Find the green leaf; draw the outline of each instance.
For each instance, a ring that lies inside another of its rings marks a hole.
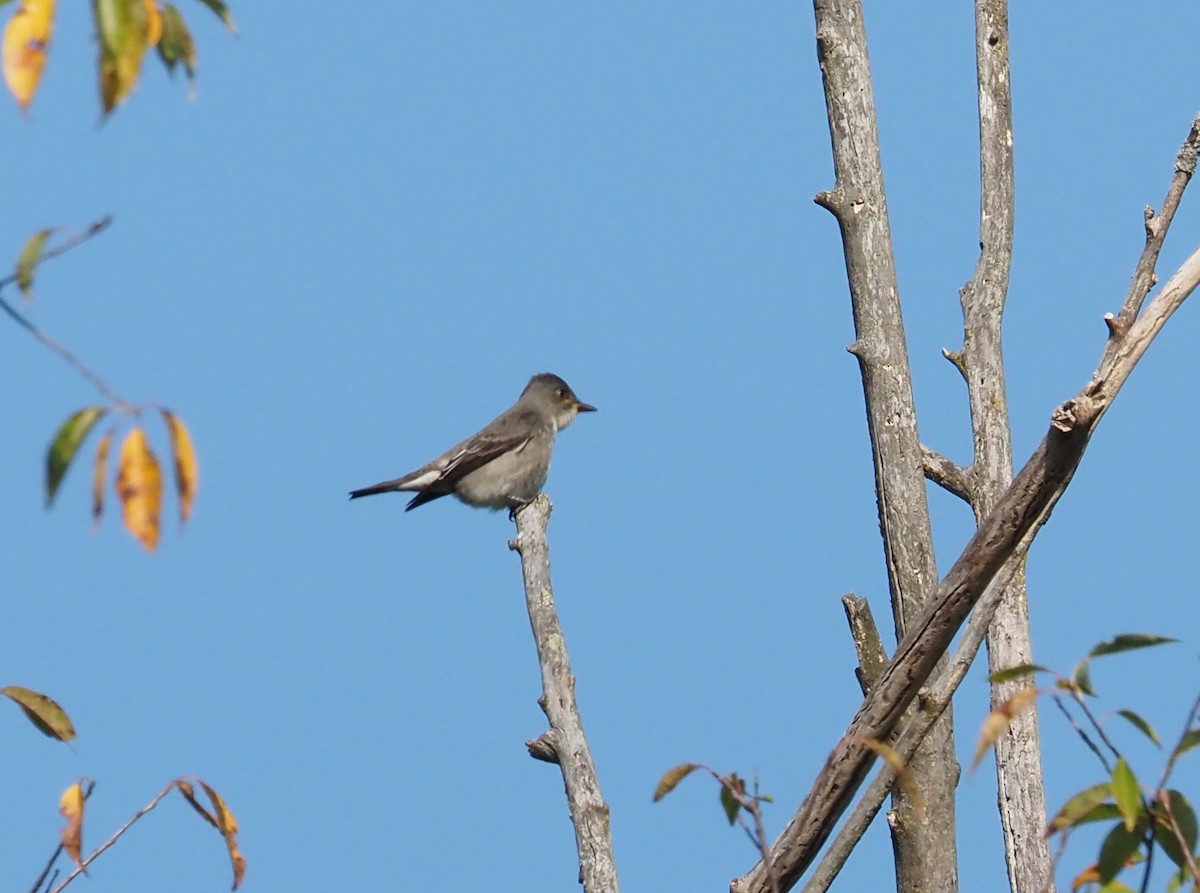
[[[1113,880],[1097,889],[1097,893],[1134,893],[1133,889],[1118,880]]]
[[[1076,826],[1080,823],[1083,817],[1102,804],[1111,796],[1111,785],[1107,781],[1084,790],[1071,797],[1060,809],[1048,825],[1047,834],[1052,833]]]
[[[15,270],[16,280],[23,297],[27,302],[32,299],[33,291],[34,273],[42,258],[43,251],[48,238],[53,234],[53,229],[47,228],[34,233],[26,242],[19,254]]]
[[[100,81],[103,110],[106,115],[127,98],[137,84],[150,32],[149,16],[144,0],[92,0],[100,46]]]
[[[1144,814],[1143,804],[1139,784],[1133,771],[1125,759],[1121,756],[1113,769],[1111,785],[1114,798],[1122,816],[1126,830],[1132,831]]]
[[[1161,742],[1157,734],[1151,726],[1139,715],[1133,711],[1125,709],[1117,710],[1117,714],[1132,724],[1157,746],[1161,747]]]
[[[1078,690],[1087,695],[1095,697],[1096,693],[1092,685],[1090,675],[1090,667],[1088,661],[1084,660],[1077,665],[1072,674],[1071,682]]]
[[[189,81],[194,80],[197,55],[195,44],[192,36],[177,8],[173,4],[167,3],[162,10],[162,32],[157,48],[158,54],[169,72],[173,74],[176,63],[182,62]]]
[[[1041,665],[1030,663],[1026,663],[993,673],[989,678],[990,683],[1001,683],[1011,681],[1025,676],[1031,674],[1041,672],[1053,672],[1048,668]]]
[[[1174,757],[1181,756],[1188,751],[1200,745],[1200,727],[1196,727],[1188,730],[1181,738],[1179,743],[1174,750]]]
[[[1166,893],[1175,893],[1182,888],[1183,884],[1189,880],[1190,876],[1190,868],[1181,868],[1170,876],[1166,888]]]
[[[236,27],[229,12],[227,4],[221,0],[199,0],[206,6],[216,13],[225,24],[231,33],[236,34],[237,32]]]
[[[1170,810],[1185,841],[1189,853],[1195,853],[1198,836],[1198,826],[1196,813],[1184,794],[1173,789],[1167,792]],[[1156,802],[1155,809],[1157,820],[1155,826],[1155,838],[1163,850],[1176,865],[1182,867],[1187,864],[1185,854],[1170,824],[1164,804]]]
[[[657,802],[668,794],[685,778],[695,769],[699,768],[699,764],[691,763],[685,763],[677,766],[668,771],[660,780],[653,797],[653,802]]]
[[[74,739],[76,734],[68,715],[54,700],[43,694],[20,686],[8,686],[0,689],[0,694],[5,695],[19,705],[33,724],[47,736],[66,742]]]
[[[730,825],[736,822],[741,805],[739,797],[744,796],[746,788],[745,781],[734,772],[727,777],[720,779],[721,783],[720,801]]]
[[[106,407],[94,406],[82,409],[71,415],[56,432],[47,451],[46,464],[46,501],[47,507],[51,506],[60,484],[82,443],[93,428],[108,411]]]
[[[1143,837],[1135,830],[1129,830],[1122,824],[1116,824],[1101,844],[1097,862],[1099,878],[1102,885],[1111,882],[1124,867],[1126,862],[1138,850]]]
[[[1114,803],[1106,803],[1096,805],[1075,820],[1072,826],[1077,828],[1087,824],[1105,821],[1122,820],[1122,813]]]
[[[1178,642],[1176,638],[1145,634],[1132,634],[1128,633],[1119,635],[1110,640],[1096,645],[1089,653],[1089,658],[1091,658],[1169,643]]]

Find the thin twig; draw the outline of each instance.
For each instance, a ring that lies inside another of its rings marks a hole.
[[[1170,796],[1168,791],[1162,791],[1159,798],[1163,811],[1167,818],[1176,840],[1179,844],[1188,868],[1196,882],[1200,884],[1200,870],[1190,845],[1181,828],[1170,805]]]
[[[56,247],[44,251],[40,256],[38,264],[53,259],[72,250],[79,245],[93,237],[111,225],[113,219],[110,214],[92,223],[82,232],[74,235]],[[18,277],[15,272],[9,276],[0,278],[0,290],[17,282]]]
[[[1141,256],[1136,264],[1128,294],[1119,314],[1110,324],[1110,329],[1115,336],[1122,335],[1136,318],[1146,297],[1156,281],[1155,269],[1161,249],[1183,194],[1195,171],[1200,150],[1200,114],[1192,120],[1191,129],[1177,154],[1175,172],[1158,216],[1148,207],[1145,213],[1145,245]],[[1113,337],[1106,351],[1106,356],[1114,350],[1119,337]]]
[[[1160,790],[1165,788],[1170,775],[1180,755],[1179,750],[1184,739],[1192,729],[1195,722],[1200,715],[1200,694],[1198,694],[1185,720],[1180,736],[1168,759],[1158,786]]]
[[[137,409],[112,389],[106,382],[71,351],[53,339],[21,313],[0,295],[0,309],[38,341],[56,354],[84,377],[118,410],[130,414],[136,414]],[[72,237],[62,244],[43,253],[38,263],[53,259],[73,249],[105,229],[111,223],[112,217],[105,217],[89,226],[85,231]],[[16,273],[0,279],[0,291],[17,281]]]
[[[1166,788],[1169,778],[1180,755],[1180,748],[1184,739],[1192,729],[1197,718],[1200,714],[1200,695],[1198,695],[1186,717],[1178,741],[1169,756],[1158,785],[1156,800],[1160,803],[1189,868],[1196,883],[1200,885],[1200,871],[1190,845],[1186,839],[1176,819],[1170,803],[1170,793]]]
[[[59,893],[76,877],[83,873],[86,868],[101,854],[113,845],[132,825],[149,812],[155,808],[158,804],[176,785],[174,781],[155,796],[150,803],[136,812],[133,817],[122,826],[103,844],[94,851],[63,880],[51,893]]]
[[[1112,769],[1098,745],[1090,738],[1087,732],[1077,721],[1065,706],[1061,697],[1056,694],[1051,698],[1055,704],[1080,737],[1101,763],[1106,773],[1111,775]]]
[[[1108,735],[1103,727],[1088,707],[1081,694],[1076,690],[1072,689],[1072,697],[1096,731],[1101,740],[1109,750],[1118,760],[1122,759],[1122,754]]]

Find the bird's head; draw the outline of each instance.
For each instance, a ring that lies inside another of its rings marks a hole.
[[[580,401],[567,383],[560,377],[551,373],[541,373],[532,377],[521,396],[521,400],[533,402],[539,410],[545,412],[554,420],[555,428],[560,430],[570,424],[580,412],[596,412],[596,407]]]

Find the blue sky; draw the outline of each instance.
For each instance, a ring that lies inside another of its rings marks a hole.
[[[249,891],[417,888],[560,890],[575,886],[573,836],[556,771],[527,757],[522,743],[543,731],[539,678],[506,517],[443,501],[406,515],[400,496],[348,503],[346,491],[411,470],[495,416],[537,371],[554,370],[600,410],[561,435],[549,483],[554,581],[626,890],[719,890],[755,861],[745,837],[724,825],[713,786],[692,778],[662,805],[649,802],[659,775],[684,760],[761,776],[773,835],[795,807],[860,701],[838,597],[850,590],[887,604],[868,450],[837,226],[810,198],[833,183],[810,9],[801,3],[371,4],[299,14],[293,4],[235,4],[238,39],[197,3],[183,7],[200,41],[199,100],[152,63],[131,102],[100,124],[90,20],[63,7],[44,84],[27,121],[9,103],[3,141],[7,196],[0,241],[14,257],[29,232],[115,215],[111,231],[42,270],[32,316],[133,400],[166,403],[191,426],[203,474],[194,522],[147,557],[111,516],[89,537],[87,474],[72,470],[51,513],[42,510],[43,450],[59,421],[98,398],[88,384],[12,325],[2,327],[4,375],[5,682],[50,692],[72,713],[80,737],[70,748],[46,740],[8,709],[0,879],[27,888],[58,837],[58,794],[80,775],[97,779],[84,839],[94,847],[174,776],[197,773],[224,793],[241,822]],[[1012,21],[1019,215],[1005,343],[1017,462],[1041,439],[1051,410],[1088,380],[1142,244],[1142,206],[1160,202],[1200,95],[1194,76],[1195,3],[1165,2],[1082,15],[1077,4],[1017,4]],[[1066,669],[1094,643],[1124,630],[1176,635],[1184,644],[1102,663],[1093,674],[1105,712],[1131,705],[1173,737],[1196,690],[1195,414],[1186,408],[1196,363],[1197,311],[1185,305],[1130,381],[1029,558],[1036,659]],[[971,446],[962,381],[938,353],[962,341],[957,292],[975,267],[978,209],[972,18],[968,4],[867,4],[889,198],[923,440],[961,462]],[[181,802],[167,801],[94,866],[89,891],[225,889],[229,875],[222,844]],[[963,889],[1005,890],[990,763],[961,787]],[[1049,703],[1042,706],[1050,803],[1098,779],[1100,771]],[[888,836],[876,827],[839,882],[847,890],[890,884]],[[939,564],[945,570],[972,530],[968,510],[932,490]],[[978,672],[955,700],[964,764],[987,707]],[[1164,275],[1196,246],[1200,215],[1189,196],[1162,258]],[[1156,779],[1162,762],[1121,728],[1137,769]],[[1091,861],[1083,840],[1067,852],[1064,877]],[[1176,781],[1200,792],[1194,760]]]

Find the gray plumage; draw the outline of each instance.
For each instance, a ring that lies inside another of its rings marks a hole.
[[[421,468],[402,477],[350,492],[350,499],[391,491],[417,492],[405,507],[407,511],[446,495],[453,495],[468,505],[496,510],[503,508],[514,510],[530,502],[541,490],[547,478],[556,434],[572,422],[579,412],[595,411],[595,407],[580,401],[563,379],[551,373],[542,373],[532,377],[515,404],[480,431]]]

